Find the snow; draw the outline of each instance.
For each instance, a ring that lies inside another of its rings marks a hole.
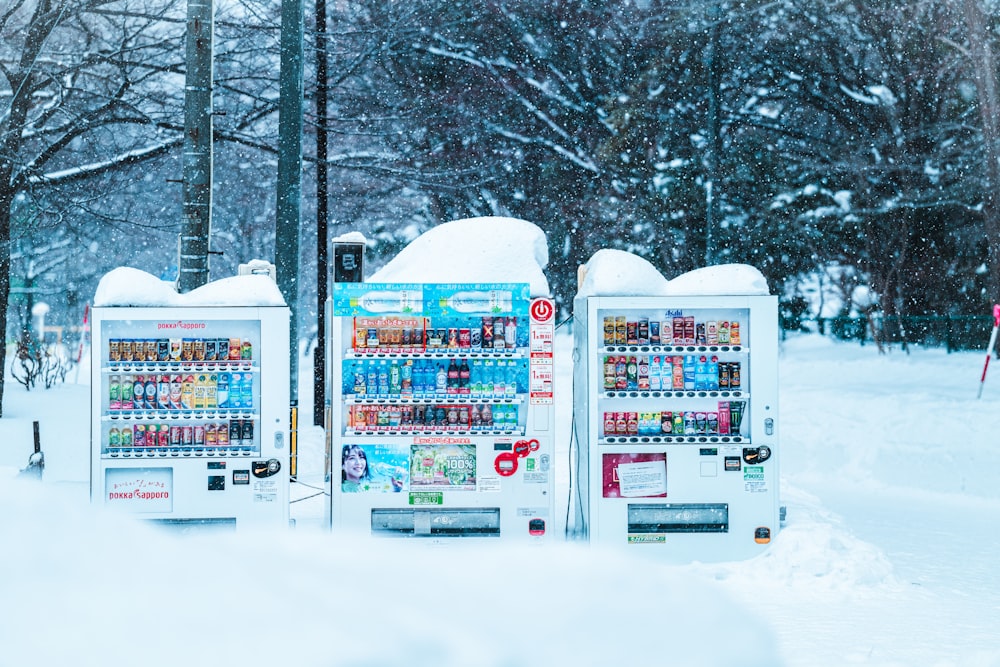
[[[742,264],[726,264],[694,270],[668,280],[646,259],[625,251],[613,249],[603,249],[596,252],[584,266],[581,272],[582,278],[577,293],[577,297],[606,296],[689,296],[724,295],[769,295],[766,280],[757,268]]]
[[[994,564],[1000,546],[1000,485],[997,481],[993,416],[1000,408],[1000,378],[989,376],[982,400],[975,399],[984,354],[918,349],[880,355],[876,349],[805,334],[782,341],[779,355],[781,496],[789,517],[768,551],[750,561],[666,565],[646,550],[601,548],[557,539],[554,544],[519,547],[460,543],[441,545],[333,536],[322,528],[324,497],[312,495],[323,485],[324,441],[322,429],[312,426],[311,377],[300,373],[300,482],[292,486],[295,530],[175,533],[95,510],[88,504],[90,391],[88,368],[70,372],[67,384],[32,393],[8,378],[0,439],[0,665],[296,665],[532,666],[621,664],[648,665],[839,667],[843,665],[1000,667],[1000,581]],[[571,425],[572,335],[561,329],[556,336],[557,461],[567,461]],[[750,267],[719,267],[675,278],[677,288],[706,290],[711,283],[762,289]],[[593,290],[630,290],[643,264],[618,255],[621,284],[602,278],[601,262],[591,262]],[[33,420],[38,420],[46,466],[42,482],[16,477],[30,456]],[[107,305],[134,298],[127,287],[147,277],[118,269],[102,283]],[[426,281],[426,262],[416,257],[413,276],[397,265],[372,280]],[[556,474],[557,517],[566,509],[569,479],[564,464]],[[214,286],[219,292],[244,288],[241,280]],[[491,273],[488,282],[511,279]]]
[[[543,271],[549,260],[547,242],[544,232],[534,224],[520,219],[501,217],[482,217],[447,222],[428,230],[403,249],[399,254],[367,279],[368,282],[387,283],[487,283],[514,282],[529,283],[531,297],[550,297],[548,282]]]
[[[214,281],[183,294],[177,292],[174,283],[163,281],[155,276],[138,269],[120,266],[103,276],[96,290],[93,305],[97,307],[115,306],[120,307],[178,307],[285,306],[285,301],[274,281],[266,275],[250,275],[236,276]]]

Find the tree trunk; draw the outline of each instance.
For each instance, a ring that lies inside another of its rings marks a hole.
[[[1000,103],[994,74],[995,70],[990,40],[985,28],[985,20],[979,0],[964,0],[963,7],[978,97],[978,106],[981,123],[985,169],[985,178],[983,186],[983,216],[984,230],[988,245],[988,269],[987,298],[992,304],[1000,300],[1000,210],[997,190],[1000,186],[1000,148],[997,143],[1000,138]]]

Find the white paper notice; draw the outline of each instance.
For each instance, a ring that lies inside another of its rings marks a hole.
[[[619,463],[617,468],[621,497],[631,497],[654,496],[667,493],[666,468],[663,461],[651,461],[647,462],[627,463]]]

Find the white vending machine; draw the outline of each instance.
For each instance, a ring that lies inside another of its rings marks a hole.
[[[777,377],[777,297],[766,295],[737,296],[579,297],[575,300],[574,327],[575,344],[574,405],[579,458],[573,475],[579,491],[582,519],[590,540],[604,544],[650,545],[671,562],[736,560],[762,553],[779,529]]]
[[[289,310],[281,307],[94,307],[93,325],[91,467],[91,502],[162,523],[187,525],[288,526],[289,484],[287,461],[289,374]]]
[[[332,466],[329,514],[332,530],[378,536],[425,538],[490,538],[510,540],[551,540],[554,515],[553,368],[554,309],[550,298],[531,298],[528,284],[426,284],[336,283],[332,288],[328,361],[329,393],[333,401],[329,429]]]

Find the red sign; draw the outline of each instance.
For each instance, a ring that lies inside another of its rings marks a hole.
[[[552,300],[547,298],[539,298],[533,300],[530,305],[530,314],[532,322],[545,323],[552,319],[555,313],[554,304]]]

